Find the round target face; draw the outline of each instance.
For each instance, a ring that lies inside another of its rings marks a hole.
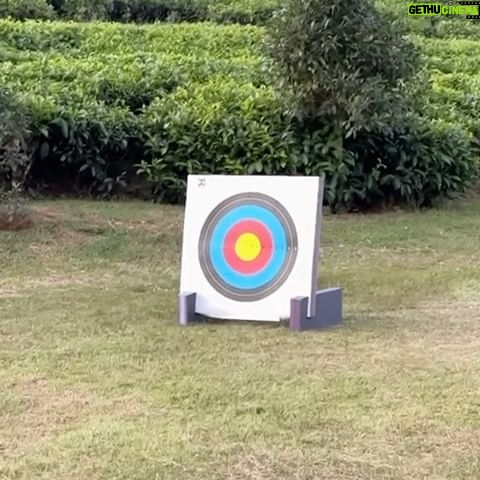
[[[233,300],[246,302],[260,300],[269,296],[283,284],[290,274],[296,261],[298,246],[298,238],[293,220],[283,205],[267,195],[255,193],[245,193],[233,196],[220,203],[209,215],[202,229],[199,242],[199,259],[205,278],[222,295]]]

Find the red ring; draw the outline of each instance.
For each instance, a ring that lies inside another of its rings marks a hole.
[[[273,247],[274,243],[270,231],[260,222],[253,220],[243,220],[233,226],[226,235],[223,248],[224,257],[231,268],[240,273],[245,274],[255,274],[262,270],[269,262],[273,254]],[[262,248],[258,257],[252,261],[245,261],[239,258],[235,251],[235,245],[238,237],[245,233],[253,233],[259,238]]]

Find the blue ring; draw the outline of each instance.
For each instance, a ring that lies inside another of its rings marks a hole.
[[[244,290],[253,290],[261,287],[267,284],[275,278],[281,270],[285,262],[288,248],[286,234],[281,223],[275,215],[265,208],[255,205],[249,205],[247,204],[233,209],[220,219],[215,228],[212,234],[209,248],[209,252],[211,263],[217,274],[226,284],[234,288]],[[223,250],[225,239],[230,229],[237,223],[246,220],[255,220],[263,223],[270,232],[274,243],[274,248],[272,257],[268,263],[262,270],[255,274],[242,274],[232,269],[224,257]]]

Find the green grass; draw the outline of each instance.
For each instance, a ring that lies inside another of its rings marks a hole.
[[[217,322],[183,329],[176,325],[177,301],[183,209],[132,202],[102,203],[79,201],[42,202],[34,204],[40,221],[34,230],[0,235],[0,479],[210,479],[396,479],[475,479],[480,469],[480,252],[480,202],[472,200],[424,213],[391,213],[383,215],[326,217],[324,224],[320,285],[343,285],[346,295],[346,319],[343,328],[297,335],[280,326]]]

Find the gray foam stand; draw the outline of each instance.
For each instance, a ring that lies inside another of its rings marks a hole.
[[[289,325],[291,330],[296,331],[303,331],[319,329],[335,326],[342,323],[343,313],[343,293],[341,288],[329,288],[331,289],[320,290],[316,292],[315,299],[316,305],[314,317],[309,317],[308,314],[309,297],[296,297],[291,300],[291,309]],[[180,293],[179,300],[179,323],[183,326],[196,322],[204,318],[196,313],[195,309],[196,299],[196,293],[188,292]]]
[[[317,291],[315,295],[315,314],[312,318],[308,316],[309,297],[296,297],[291,300],[290,329],[296,331],[302,331],[313,330],[336,326],[342,324],[343,314],[343,292],[341,288],[332,288]]]

